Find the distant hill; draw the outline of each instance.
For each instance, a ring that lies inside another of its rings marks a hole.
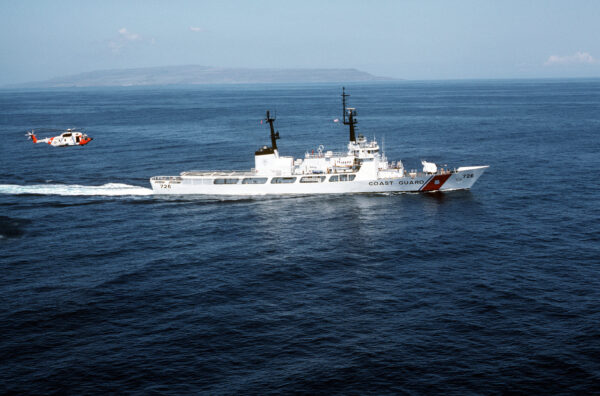
[[[173,85],[222,84],[267,83],[304,83],[392,81],[392,78],[380,77],[355,69],[278,69],[256,68],[220,68],[190,65],[186,66],[153,67],[145,68],[94,71],[67,76],[54,78],[45,81],[11,85],[10,87],[18,88],[100,87],[121,86],[150,86]]]

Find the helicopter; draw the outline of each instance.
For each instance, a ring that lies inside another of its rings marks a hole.
[[[50,145],[55,147],[78,146],[83,146],[87,144],[94,139],[82,132],[70,128],[65,131],[59,135],[42,139],[38,139],[33,130],[27,132],[26,136],[34,142],[32,143],[46,143]]]

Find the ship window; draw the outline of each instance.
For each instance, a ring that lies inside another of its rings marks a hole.
[[[300,179],[300,183],[319,183],[324,181],[325,177],[326,176],[305,176]]]
[[[271,179],[271,184],[277,184],[294,183],[296,179],[295,177],[275,177]]]
[[[239,180],[238,178],[221,178],[217,179],[214,179],[214,184],[237,184]]]
[[[267,182],[268,178],[245,178],[242,180],[242,184],[264,184]]]
[[[355,179],[356,175],[354,174],[347,175],[343,174],[345,175],[334,175],[330,177],[329,181],[332,182],[339,182],[337,181],[343,182],[348,181],[352,181]]]
[[[204,184],[212,184],[212,180],[211,179],[195,178],[194,179],[190,179],[192,180],[192,184],[197,184],[195,185]]]

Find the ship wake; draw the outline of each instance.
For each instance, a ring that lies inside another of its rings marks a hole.
[[[110,183],[98,186],[55,184],[19,185],[7,184],[0,184],[0,194],[6,194],[21,195],[25,194],[48,195],[73,196],[145,196],[153,194],[153,190],[148,188],[132,185],[117,183]]]

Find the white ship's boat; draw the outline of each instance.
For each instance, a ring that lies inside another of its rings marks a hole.
[[[149,179],[153,190],[156,194],[249,195],[284,194],[329,194],[383,192],[428,192],[470,189],[489,166],[468,166],[451,169],[438,167],[435,163],[422,161],[422,171],[404,169],[402,161],[389,162],[375,139],[369,141],[361,134],[356,135],[356,109],[346,107],[346,95],[343,90],[343,123],[349,126],[349,141],[346,152],[334,152],[326,150],[321,145],[316,153],[306,153],[304,158],[295,159],[290,156],[280,156],[276,141],[279,139],[279,132],[275,132],[273,124],[275,120],[267,110],[266,121],[270,127],[271,146],[264,146],[255,152],[255,167],[247,171],[186,171],[177,176],[156,176]]]

